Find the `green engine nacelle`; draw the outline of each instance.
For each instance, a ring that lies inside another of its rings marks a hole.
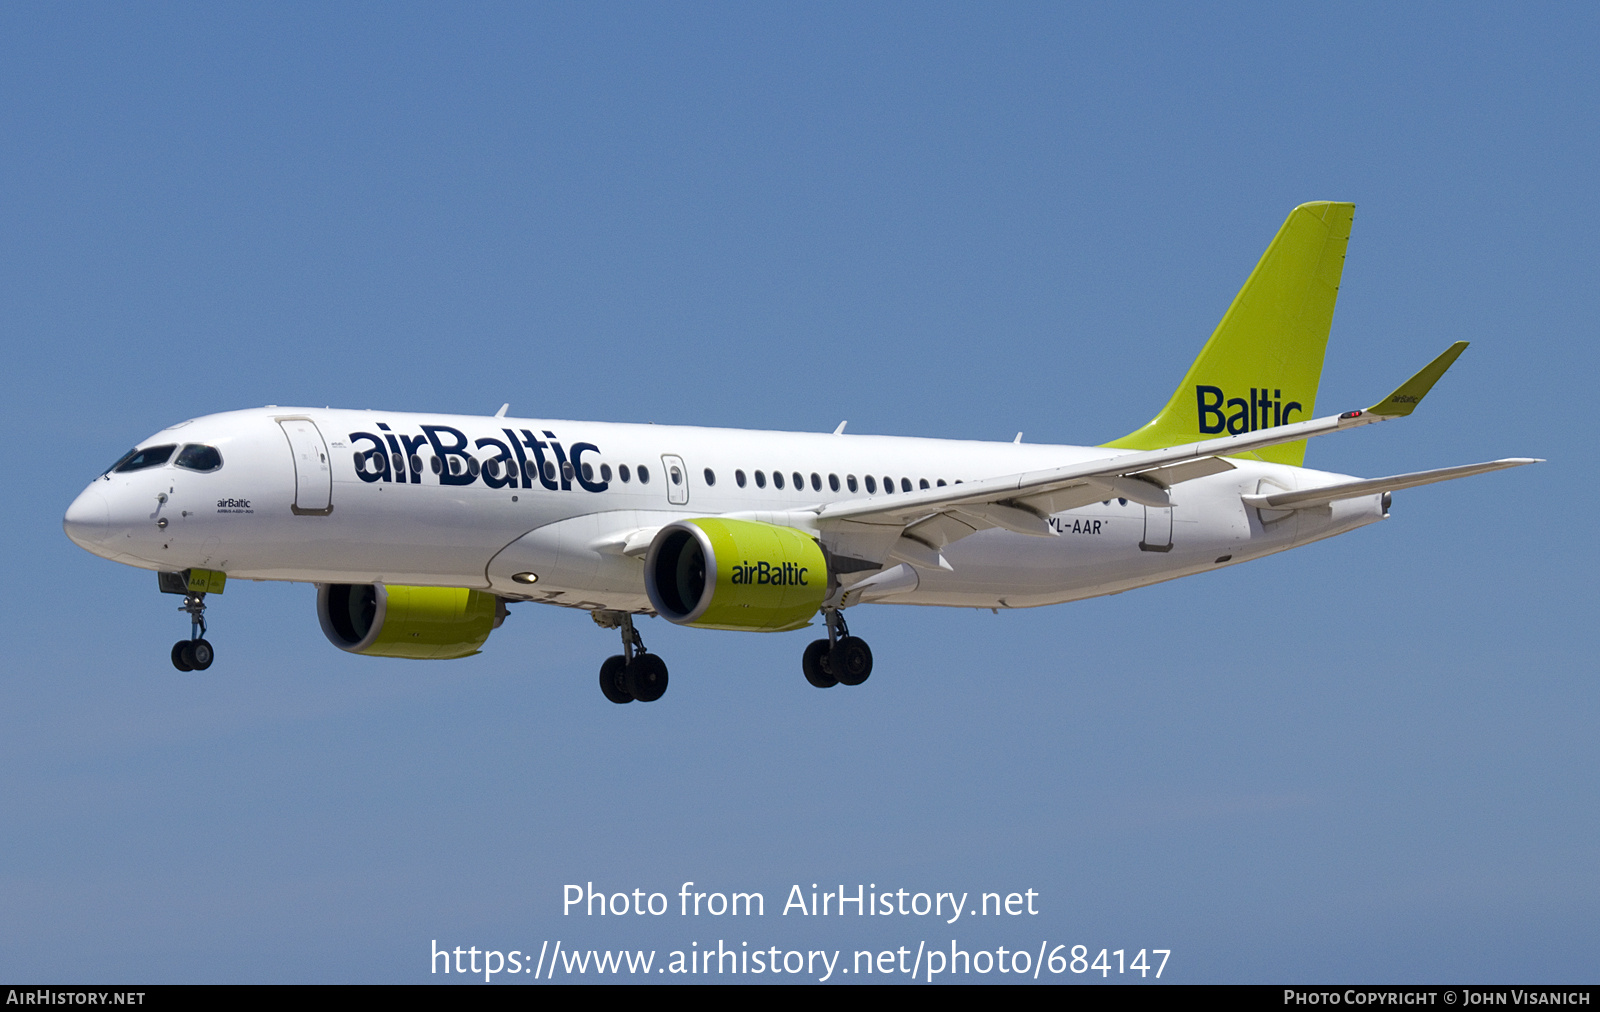
[[[331,643],[347,651],[364,655],[418,659],[450,659],[476,655],[492,630],[498,626],[505,615],[503,602],[494,594],[465,588],[333,584],[319,586],[317,609],[322,629]]]
[[[818,611],[828,591],[827,563],[819,545],[811,536],[797,529],[753,521],[701,518],[669,523],[654,537],[645,560],[646,593],[658,613],[675,623],[697,627],[757,631],[784,631],[804,627]]]

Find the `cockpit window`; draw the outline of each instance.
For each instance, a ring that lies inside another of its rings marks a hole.
[[[199,444],[186,444],[179,453],[175,461],[176,466],[199,472],[209,472],[217,470],[222,466],[222,459],[219,452],[215,447]]]
[[[109,468],[107,473],[114,472],[125,473],[165,464],[172,455],[176,447],[175,443],[132,450]]]

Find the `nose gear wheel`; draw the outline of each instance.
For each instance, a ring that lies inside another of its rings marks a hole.
[[[175,642],[171,652],[171,662],[178,671],[203,671],[210,667],[214,659],[214,648],[204,637],[207,630],[204,614],[206,607],[203,592],[188,593],[178,610],[188,613],[191,620],[191,639]]]

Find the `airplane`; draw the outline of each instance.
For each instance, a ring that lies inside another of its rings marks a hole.
[[[87,486],[65,512],[64,531],[79,546],[107,559],[157,572],[160,591],[183,595],[191,636],[174,644],[170,660],[178,670],[206,670],[215,654],[206,637],[205,600],[239,579],[312,582],[321,630],[337,648],[367,656],[443,660],[476,655],[516,601],[586,610],[599,627],[619,630],[623,650],[600,665],[600,689],[613,703],[656,701],[668,687],[668,666],[644,646],[636,618],[650,615],[695,628],[783,633],[822,621],[827,633],[805,647],[800,668],[813,686],[860,685],[874,670],[870,646],[851,632],[845,613],[867,603],[999,609],[1042,606],[1110,594],[1257,559],[1386,519],[1394,491],[1535,462],[1517,457],[1365,480],[1303,467],[1307,439],[1407,416],[1467,346],[1459,341],[1372,407],[1316,417],[1315,401],[1355,205],[1324,200],[1293,209],[1165,407],[1148,423],[1123,437],[1090,447],[955,440],[850,434],[782,432],[514,418],[505,406],[489,417],[274,406],[214,414],[178,423],[142,441]]]

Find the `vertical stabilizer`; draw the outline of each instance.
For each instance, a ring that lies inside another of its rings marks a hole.
[[[1140,450],[1163,448],[1219,435],[1244,433],[1314,417],[1315,400],[1353,218],[1353,203],[1315,202],[1294,208],[1164,409],[1145,426],[1104,446]],[[1260,449],[1246,456],[1298,466],[1304,462],[1304,440]]]

